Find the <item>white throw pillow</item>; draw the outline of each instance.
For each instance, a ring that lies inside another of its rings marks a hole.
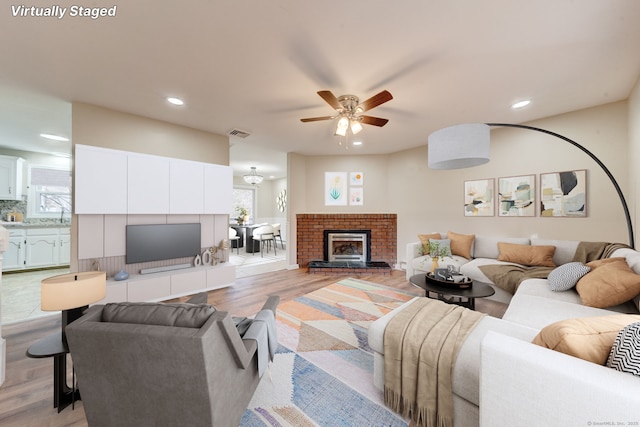
[[[588,273],[592,269],[582,263],[578,262],[570,262],[557,267],[549,273],[548,278],[550,289],[554,291],[566,291],[572,289],[577,284],[578,280]]]

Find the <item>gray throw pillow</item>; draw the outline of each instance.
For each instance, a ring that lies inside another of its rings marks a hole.
[[[640,377],[640,321],[626,326],[617,335],[606,363],[606,366],[622,372],[630,373],[636,376]]]
[[[557,267],[549,273],[548,278],[550,289],[553,291],[566,291],[572,289],[582,277],[590,271],[591,268],[579,262],[570,262]]]

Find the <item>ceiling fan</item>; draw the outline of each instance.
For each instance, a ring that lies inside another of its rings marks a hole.
[[[360,114],[393,99],[391,93],[386,90],[382,91],[361,103],[358,97],[353,95],[344,95],[337,97],[330,91],[326,90],[317,92],[328,104],[336,110],[338,114],[334,116],[326,116],[300,119],[303,122],[310,122],[335,119],[339,118],[335,134],[340,136],[344,136],[350,127],[353,134],[359,133],[362,129],[362,124],[367,124],[382,127],[388,122],[388,119],[381,118]]]

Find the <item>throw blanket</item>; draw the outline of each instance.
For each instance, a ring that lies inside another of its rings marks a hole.
[[[278,344],[275,317],[273,311],[264,309],[260,311],[251,322],[251,324],[246,332],[243,336],[243,339],[251,339],[257,341],[258,369],[259,376],[261,378],[270,361],[273,361]]]
[[[549,274],[555,267],[529,267],[521,265],[517,265],[511,264],[507,265],[497,264],[490,264],[492,265],[479,266],[479,269],[498,287],[508,292],[513,295],[522,281],[532,278],[538,278],[542,279],[547,278]]]
[[[554,267],[529,267],[521,265],[500,265],[491,265],[479,266],[479,269],[490,279],[493,284],[510,293],[514,294],[521,282],[527,279],[534,278],[546,279]],[[609,258],[616,249],[630,247],[627,245],[619,243],[595,242],[579,242],[574,255],[573,261],[585,263],[604,258]]]
[[[384,359],[385,379],[384,394],[385,404],[395,411],[424,427],[448,427],[453,425],[452,373],[458,352],[467,336],[485,315],[462,307],[427,298],[419,298],[402,310],[389,321],[384,333]]]
[[[585,263],[604,258],[609,258],[616,249],[623,248],[629,248],[629,245],[618,243],[596,242],[579,242],[573,261]]]

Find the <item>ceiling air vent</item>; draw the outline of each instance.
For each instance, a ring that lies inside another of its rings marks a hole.
[[[228,132],[229,137],[230,136],[241,138],[243,138],[243,139],[251,135],[249,132],[237,129],[233,129]]]

